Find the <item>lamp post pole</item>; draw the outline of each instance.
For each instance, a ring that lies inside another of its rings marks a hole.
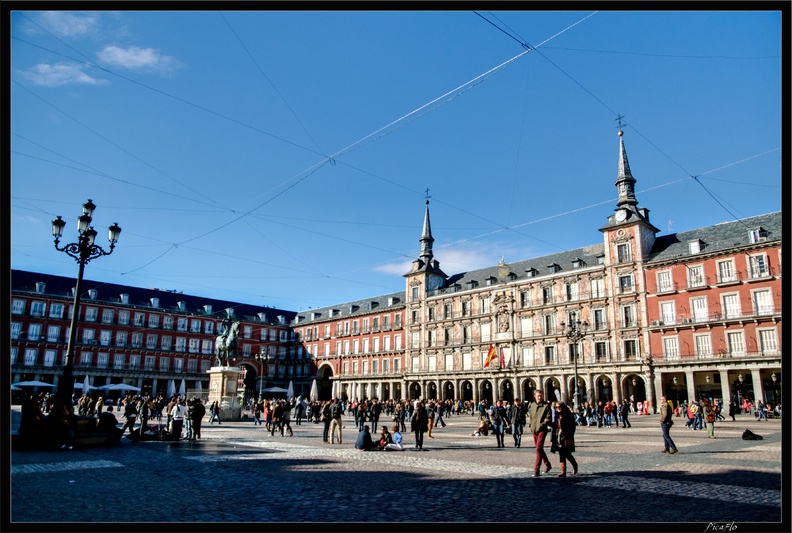
[[[261,352],[256,353],[254,357],[256,361],[260,364],[259,385],[259,399],[263,398],[262,397],[264,370],[270,358],[269,354],[265,352]]]
[[[562,330],[567,338],[575,347],[575,353],[573,358],[574,370],[574,408],[576,412],[579,406],[579,390],[577,362],[579,353],[582,352],[582,344],[579,351],[577,346],[585,337],[588,327],[588,323],[575,320],[575,313],[570,313],[570,324],[560,323]]]
[[[78,262],[78,274],[76,283],[67,350],[62,373],[58,383],[57,395],[71,409],[74,389],[74,374],[73,374],[78,322],[85,265],[93,259],[111,254],[118,240],[121,230],[117,223],[109,227],[108,237],[110,244],[108,252],[94,243],[97,232],[90,224],[96,207],[90,199],[83,206],[83,214],[78,219],[78,239],[76,243],[70,243],[60,247],[59,243],[66,223],[59,215],[52,223],[52,233],[55,238],[54,243],[56,250],[64,252]]]

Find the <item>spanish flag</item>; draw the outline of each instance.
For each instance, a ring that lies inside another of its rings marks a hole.
[[[487,368],[493,360],[497,357],[497,353],[496,349],[492,344],[489,348],[485,362],[483,366],[483,368]]]

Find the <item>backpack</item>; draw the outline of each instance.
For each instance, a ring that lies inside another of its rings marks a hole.
[[[754,433],[748,429],[745,429],[742,435],[742,440],[763,440],[763,437]]]

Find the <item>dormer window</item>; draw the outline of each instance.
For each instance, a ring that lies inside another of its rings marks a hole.
[[[125,293],[120,295],[120,300],[121,304],[129,304],[129,294],[128,294]]]
[[[45,291],[45,283],[43,282],[36,282],[36,293],[43,294]]]
[[[548,266],[550,273],[555,273],[561,270],[561,269],[560,265],[554,263]]]
[[[91,289],[88,291],[89,299],[94,300],[96,300],[97,294],[97,290],[95,289]]]
[[[689,241],[689,253],[692,254],[696,254],[700,252],[702,248],[702,241],[698,239],[693,240]]]
[[[526,276],[527,278],[531,278],[536,276],[538,275],[538,271],[534,268],[531,268],[526,270]]]
[[[750,239],[750,243],[754,243],[765,242],[767,239],[767,231],[760,227],[757,229],[751,230],[749,234]]]
[[[466,282],[466,287],[468,290],[477,287],[478,283],[478,282],[474,280],[469,280],[471,281]]]
[[[492,285],[497,281],[495,277],[494,277],[491,276],[486,278],[485,283],[487,286],[491,286]]]
[[[212,305],[208,304],[205,304],[203,307],[205,314],[209,315],[212,314]]]
[[[580,268],[585,265],[585,262],[578,258],[576,258],[572,260],[572,265],[574,269]]]
[[[150,303],[152,308],[158,308],[159,306],[159,298],[155,297],[151,297],[153,298],[150,298]]]

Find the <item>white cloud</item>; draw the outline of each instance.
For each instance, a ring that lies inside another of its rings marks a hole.
[[[407,260],[397,263],[391,263],[374,267],[374,271],[383,273],[401,276],[410,271],[412,260]]]
[[[105,80],[93,78],[82,71],[83,66],[60,64],[55,65],[43,64],[39,64],[21,73],[23,77],[29,80],[36,85],[52,87],[65,85],[84,84],[95,85],[105,83]]]
[[[49,11],[39,14],[38,21],[40,25],[59,37],[78,37],[93,34],[99,26],[100,18],[98,14],[78,14],[71,12]]]
[[[155,72],[168,72],[179,66],[178,61],[173,57],[159,54],[160,52],[152,48],[143,48],[135,46],[131,46],[125,49],[117,46],[107,46],[97,54],[100,60],[108,64],[121,67],[132,70]]]

